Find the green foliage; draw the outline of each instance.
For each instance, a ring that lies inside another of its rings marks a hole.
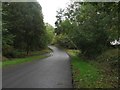
[[[44,25],[46,26],[46,30],[48,39],[48,44],[54,43],[53,42],[53,40],[55,35],[54,31],[54,27],[51,25],[47,23]]]
[[[3,68],[4,67],[12,65],[20,64],[25,62],[29,62],[33,60],[39,60],[44,58],[48,56],[41,55],[37,55],[39,56],[34,56],[23,58],[18,58],[9,60],[11,61],[8,60],[2,63]]]
[[[57,29],[56,27],[55,32],[58,34],[56,35],[61,35],[61,33],[64,37],[64,34],[68,36],[69,38],[73,43],[76,48],[82,51],[82,54],[89,58],[94,58],[98,56],[100,54],[110,46],[110,41],[116,39],[118,39],[119,36],[118,31],[118,22],[119,24],[118,17],[118,3],[103,3],[105,2],[99,3],[94,3],[84,2],[82,3],[76,2],[72,4],[71,4],[64,10],[60,9],[58,12],[58,14],[56,17],[57,19],[56,24],[55,22]],[[67,40],[66,38],[66,44],[67,42],[68,38]],[[63,39],[63,43],[65,42]]]
[[[22,58],[20,54],[25,54],[25,52],[22,51],[16,51],[16,53],[17,55],[20,55],[21,58],[17,57],[17,58],[10,58],[6,60],[3,60],[3,63],[2,64],[3,67],[10,66],[11,65],[21,64],[21,63],[29,62],[34,60],[39,60],[48,57],[49,55],[45,55],[46,53],[50,53],[51,51],[50,49],[41,50],[41,51],[34,51],[34,52],[31,52],[29,56],[26,56],[26,57]],[[1,63],[0,63],[1,64]],[[1,66],[1,65],[0,66]]]
[[[84,59],[79,57],[78,54],[79,53],[80,53],[79,51],[75,50],[67,50],[67,51],[71,57],[72,70],[73,78],[73,82],[74,88],[118,88],[118,75],[115,75],[115,72],[118,73],[117,71],[113,71],[115,69],[112,69],[114,68],[108,69],[111,67],[107,65],[110,63],[106,64],[102,63],[102,65],[100,62],[92,61],[84,60]],[[106,69],[112,70],[112,71],[112,72],[105,71],[108,70]],[[112,50],[112,54],[114,51],[115,50]],[[114,53],[113,57],[115,55]],[[102,62],[104,62],[103,60]]]
[[[9,56],[13,58],[21,58],[27,56],[26,52],[24,51],[17,50],[13,50],[12,53],[11,51]],[[7,57],[8,57],[8,56],[7,55]]]
[[[10,53],[13,51],[13,38],[15,37],[11,33],[9,33],[9,31],[5,29],[4,28],[3,26],[2,35],[3,37],[2,37],[2,50],[3,50],[3,55],[5,55],[5,56],[9,56]],[[4,25],[3,25],[4,26]]]
[[[111,66],[112,70],[116,69],[117,71],[118,67],[118,62],[120,59],[119,54],[118,56],[119,49],[109,49],[111,50],[107,50],[107,51],[102,53],[101,55],[96,58],[96,60],[100,63],[104,62],[105,63],[109,64]]]
[[[57,42],[56,43],[65,48],[74,48],[74,44],[73,43],[69,38],[68,36],[64,34],[64,35],[61,34],[57,36],[56,37]]]
[[[43,21],[42,8],[37,2],[23,2],[25,3],[17,2],[4,2],[2,5],[2,12],[3,30],[2,28],[3,36],[3,55],[8,56],[16,57],[20,57],[20,55],[24,56],[23,54],[19,54],[22,52],[19,52],[20,50],[25,51],[28,55],[30,51],[36,50],[40,50],[46,47],[48,43],[48,39],[46,29],[45,31],[45,26]],[[11,50],[14,49],[14,52]],[[17,49],[18,51],[16,51]]]
[[[56,40],[57,38],[57,44],[60,44],[58,45],[65,47],[66,49],[69,45],[69,42],[66,36],[61,34],[58,36],[57,36]]]

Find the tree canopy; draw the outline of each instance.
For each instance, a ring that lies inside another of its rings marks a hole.
[[[47,46],[48,42],[47,34],[43,20],[42,7],[36,2],[4,2],[2,5],[3,10],[2,11],[3,30],[2,28],[3,36],[3,54],[6,55],[11,56],[11,51],[15,50],[26,51],[27,55],[30,51],[36,50],[39,50],[45,48]],[[8,54],[9,52],[10,54],[10,55]]]
[[[57,17],[56,15],[57,20],[55,23],[56,27],[55,32],[56,32],[58,36],[62,35],[65,37],[67,36],[69,39],[61,39],[61,43],[62,42],[65,40],[65,42],[68,42],[70,39],[72,42],[74,42],[66,46],[67,43],[62,44],[63,46],[68,47],[74,43],[74,46],[77,46],[74,48],[76,48],[82,51],[82,52],[85,56],[93,58],[100,53],[110,46],[110,41],[114,40],[115,39],[119,39],[118,26],[119,21],[118,18],[118,3],[114,2],[107,3],[103,2],[99,2],[94,3],[88,2],[73,2],[75,3],[71,3],[66,9],[61,9],[57,11]],[[60,40],[60,39],[58,40],[59,42]]]

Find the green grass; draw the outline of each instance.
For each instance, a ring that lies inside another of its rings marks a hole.
[[[46,57],[48,56],[41,55],[39,56],[33,56],[22,58],[20,58],[12,59],[8,61],[8,60],[3,62],[2,65],[4,67],[12,65],[19,64],[26,62],[31,62],[29,61],[41,59]]]
[[[7,67],[7,66],[19,64],[27,62],[31,62],[33,60],[39,60],[47,57],[49,57],[43,54],[51,52],[51,50],[47,50],[49,49],[45,50],[34,52],[31,53],[31,56],[28,56],[24,58],[18,58],[8,59],[2,62],[2,64],[0,62],[0,67],[2,65],[2,67]]]
[[[94,66],[96,65],[91,65],[94,63],[90,64],[88,61],[81,59],[83,58],[78,57],[78,55],[79,51],[73,50],[67,50],[67,51],[71,57],[72,61],[71,62],[72,67],[73,81],[74,88],[107,88],[105,87],[111,88],[111,87],[108,83],[104,82],[102,82],[103,80],[102,74],[101,74],[99,69],[96,67]]]

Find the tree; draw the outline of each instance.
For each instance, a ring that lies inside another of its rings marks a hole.
[[[56,22],[59,22],[56,26],[57,27],[56,32],[57,32],[63,35],[65,34],[70,38],[68,39],[72,40],[75,45],[78,49],[82,51],[82,55],[83,53],[86,57],[93,58],[100,54],[109,47],[109,44],[110,40],[117,38],[118,38],[118,18],[118,3],[108,3],[100,2],[102,3],[95,2],[97,3],[83,2],[75,2],[68,6],[61,15],[61,13],[58,13],[57,17],[58,16],[62,16],[60,17],[61,22],[58,18]],[[58,11],[60,12],[62,11]]]
[[[51,44],[53,41],[55,35],[54,31],[54,27],[51,25],[47,23],[44,25],[46,26],[46,30],[48,39],[48,44]]]
[[[46,47],[47,45],[47,39],[45,27],[43,20],[42,7],[36,2],[23,2],[25,3],[19,2],[4,2],[3,5],[3,27],[4,27],[2,31],[6,33],[3,33],[3,37],[3,42],[4,42],[5,42],[6,41],[9,46],[10,44],[6,40],[10,39],[10,37],[13,44],[12,47],[16,50],[22,50],[27,52],[25,53],[29,54],[30,51],[36,50],[40,50]],[[15,37],[13,38],[12,39],[12,34]],[[6,46],[3,44],[3,48]],[[4,39],[4,38],[8,38],[6,39]],[[7,33],[6,31],[7,29]]]

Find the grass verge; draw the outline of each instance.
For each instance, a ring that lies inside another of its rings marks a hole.
[[[112,86],[106,82],[104,82],[103,77],[103,76],[98,68],[94,66],[96,65],[93,65],[96,63],[92,62],[92,64],[87,61],[82,59],[83,58],[78,57],[78,55],[79,51],[75,50],[67,50],[68,54],[70,55],[72,60],[71,61],[72,68],[73,80],[73,84],[74,88],[112,88]]]
[[[24,58],[16,58],[8,59],[2,62],[2,64],[0,64],[1,65],[3,66],[1,67],[5,67],[9,66],[23,63],[32,61],[33,60],[37,60],[42,59],[48,57],[48,55],[44,55],[51,52],[51,50],[49,49],[47,49],[45,50],[33,52],[31,52],[31,55]]]

